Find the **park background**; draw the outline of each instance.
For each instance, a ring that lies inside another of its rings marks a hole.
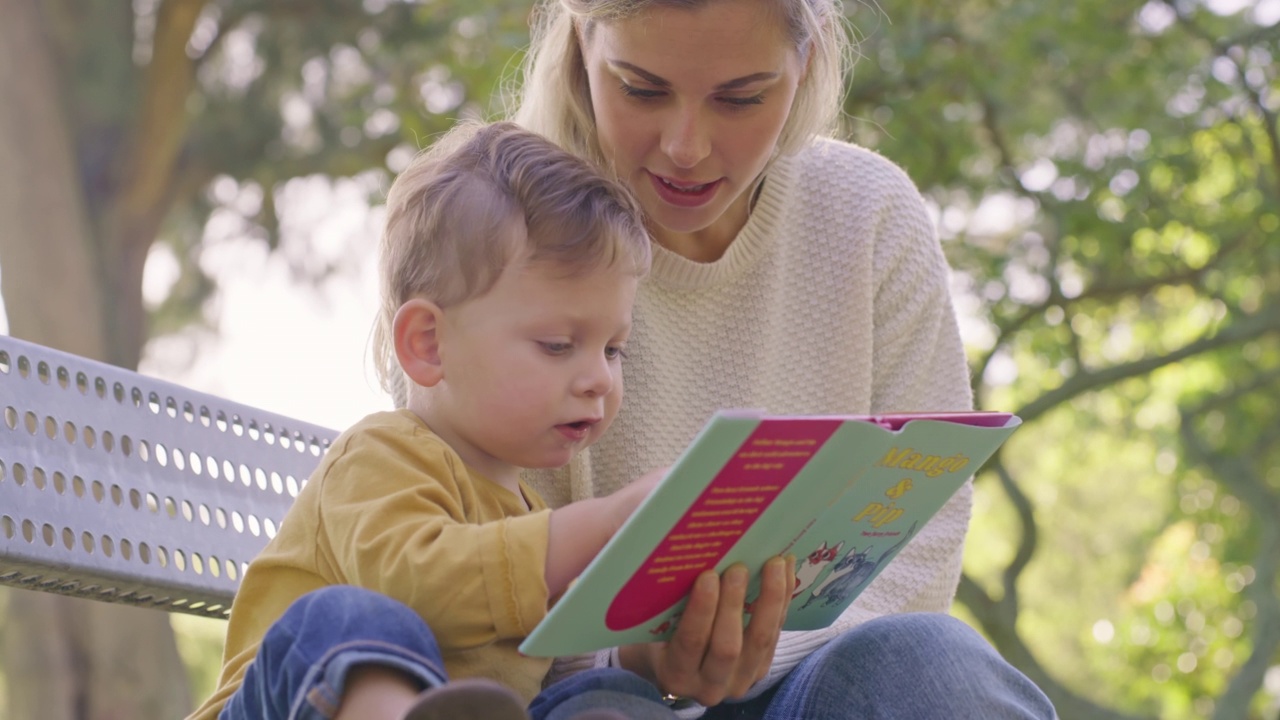
[[[1051,695],[1063,718],[1280,718],[1280,71],[1280,0],[883,0],[845,5],[862,54],[849,81],[846,135],[904,165],[926,196],[954,271],[954,290],[980,407],[1019,412],[1026,425],[978,477],[975,513],[954,613],[972,624]],[[373,263],[381,199],[396,169],[459,116],[494,117],[527,37],[529,0],[0,0],[0,331],[335,428],[386,405],[365,358],[374,305]],[[0,718],[58,720],[178,718],[210,690],[219,660],[223,622],[16,591],[0,592]]]

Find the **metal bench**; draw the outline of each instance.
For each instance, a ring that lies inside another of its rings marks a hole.
[[[247,564],[274,535],[285,512],[337,432],[6,336],[0,336],[0,575],[0,583],[14,587],[215,617],[225,617]]]

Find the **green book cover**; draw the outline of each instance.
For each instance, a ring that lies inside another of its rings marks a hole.
[[[714,415],[662,480],[519,647],[525,655],[562,656],[633,643],[666,640],[673,633],[695,578],[706,569],[721,571],[740,561],[757,573],[768,558],[789,553],[797,557],[797,579],[784,630],[816,629],[830,625],[1022,422],[1015,415],[991,412],[901,414],[877,416],[771,416],[741,411],[723,411]],[[747,613],[758,587],[758,576],[748,591]]]

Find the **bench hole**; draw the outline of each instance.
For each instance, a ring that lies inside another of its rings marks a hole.
[[[6,465],[2,459],[0,459],[0,483],[4,482],[6,475]]]
[[[273,539],[275,537],[277,530],[275,523],[269,518],[264,518],[263,523],[266,535],[269,539]]]
[[[173,550],[172,557],[174,566],[178,571],[182,572],[186,570],[187,564],[185,555],[182,550]]]
[[[249,437],[256,441],[260,439],[261,433],[257,423],[257,421],[250,421],[248,428]]]
[[[12,430],[16,429],[18,422],[18,411],[12,406],[6,406],[4,412],[4,420],[8,429]]]
[[[109,558],[114,556],[114,544],[112,538],[107,535],[100,536],[100,544],[102,553]]]
[[[151,454],[151,450],[149,442],[146,440],[140,440],[138,446],[138,458],[144,462],[150,462]]]
[[[51,378],[50,366],[44,361],[40,361],[37,365],[37,377],[42,384],[49,385]]]
[[[219,431],[225,432],[228,427],[228,422],[225,415],[221,410],[216,414],[215,424]]]
[[[6,351],[0,351],[0,373],[5,374],[9,373],[11,365],[9,353]]]
[[[262,436],[265,442],[269,445],[274,445],[276,442],[276,435],[271,425],[268,423],[263,425]]]
[[[117,484],[113,484],[110,489],[110,496],[114,505],[119,506],[123,505],[123,489]]]
[[[227,578],[233,581],[237,579],[238,574],[237,565],[231,560],[229,559],[225,561],[225,573]]]
[[[233,433],[237,436],[242,436],[244,433],[244,427],[242,422],[238,415],[232,415],[230,426]]]
[[[248,487],[252,485],[252,477],[250,469],[244,464],[240,464],[239,469],[239,476],[242,484]]]
[[[286,476],[286,485],[288,493],[291,497],[296,498],[299,490],[297,480],[291,475]]]
[[[214,515],[214,519],[217,525],[221,529],[226,529],[227,525],[227,515],[225,510],[221,508],[216,508]]]
[[[2,533],[6,539],[13,539],[16,534],[16,525],[12,517],[5,515],[0,516],[0,533]]]
[[[26,473],[26,469],[24,465],[20,463],[15,463],[13,466],[13,475],[15,484],[21,487],[25,485],[27,477]]]
[[[86,492],[86,487],[84,479],[77,475],[72,477],[72,490],[74,495],[78,498],[83,498]]]
[[[152,554],[150,546],[144,542],[138,544],[138,556],[140,561],[144,564],[150,564]]]
[[[30,360],[25,356],[19,356],[17,363],[19,374],[24,379],[29,377],[31,369],[30,366]]]
[[[123,404],[126,394],[125,389],[122,383],[117,382],[112,385],[112,396],[118,404]],[[98,398],[104,398],[106,393],[106,381],[100,377],[96,379],[95,387]]]
[[[177,418],[177,403],[173,397],[166,397],[165,404],[166,413],[168,414],[170,418]]]
[[[212,423],[212,417],[208,407],[203,405],[199,408],[198,415],[201,424],[205,427],[210,427]]]
[[[194,518],[194,509],[189,500],[183,500],[181,504],[182,515],[186,521],[191,522]]]
[[[261,531],[259,521],[256,515],[250,513],[248,516],[249,529],[252,535],[256,537],[260,535]]]
[[[41,532],[42,539],[47,546],[52,548],[56,542],[56,530],[51,524],[47,523],[42,525]]]
[[[233,511],[231,517],[233,527],[237,533],[243,533],[245,527],[243,518],[238,511]]]
[[[160,567],[169,567],[169,551],[163,545],[157,545],[155,548],[155,555],[157,563]]]
[[[235,466],[228,460],[222,460],[222,474],[228,482],[235,482]]]
[[[103,431],[102,436],[102,444],[103,448],[107,453],[111,453],[114,448],[115,442],[113,434],[109,431]]]
[[[63,428],[63,435],[65,440],[70,444],[74,445],[78,438],[77,430],[74,424],[69,421],[65,421]]]
[[[204,565],[202,557],[198,553],[192,552],[190,556],[190,562],[192,571],[198,575],[204,575]]]
[[[160,443],[156,443],[154,447],[154,452],[157,463],[162,467],[167,467],[168,461],[168,452],[164,445]]]
[[[282,478],[277,472],[273,471],[270,473],[271,487],[276,494],[283,494],[284,490]]]
[[[210,556],[208,562],[208,567],[210,575],[216,578],[220,577],[222,572],[221,564],[219,560],[216,556]]]
[[[319,457],[321,450],[321,445],[319,440],[314,436],[310,438],[308,445],[311,453],[314,457]]]
[[[46,416],[44,423],[44,429],[46,436],[50,439],[56,438],[58,434],[58,422],[51,416]]]
[[[133,450],[133,440],[128,434],[120,436],[120,446],[122,455],[126,457],[132,456]]]
[[[164,497],[164,506],[166,514],[170,517],[173,518],[177,516],[177,507],[173,497]]]
[[[203,464],[199,456],[196,452],[192,451],[188,453],[188,465],[195,475],[201,475],[203,471]]]
[[[53,475],[53,487],[57,495],[61,495],[65,494],[67,484],[65,475],[60,471],[55,471]]]
[[[211,514],[208,506],[202,503],[199,507],[198,512],[198,516],[202,524],[206,526],[210,525],[211,521]]]
[[[173,464],[176,469],[180,471],[185,470],[186,461],[183,453],[184,452],[177,448],[173,448],[172,453]]]
[[[101,481],[94,480],[91,485],[91,493],[94,500],[100,503],[103,501],[105,494],[105,487]]]
[[[96,544],[93,536],[89,531],[84,531],[81,536],[82,547],[87,554],[93,554],[95,550]]]
[[[152,391],[147,398],[147,406],[153,414],[159,415],[161,408],[161,402],[158,394]]]
[[[58,383],[62,389],[67,389],[70,384],[70,373],[64,366],[58,366],[56,373]]]
[[[220,476],[220,471],[218,463],[212,456],[208,456],[205,460],[206,473],[213,479],[218,479]]]
[[[47,485],[47,480],[45,472],[43,468],[39,466],[32,467],[32,483],[37,490],[43,491]]]
[[[67,550],[71,550],[75,548],[76,540],[75,533],[68,527],[64,527],[62,531],[62,540],[63,544]]]
[[[194,408],[190,402],[184,402],[183,407],[183,418],[189,423],[194,422],[196,416]]]
[[[82,371],[76,373],[76,384],[77,388],[81,394],[87,394],[89,389],[89,380],[87,374]]]
[[[135,408],[142,408],[144,404],[145,400],[143,393],[140,389],[136,387],[131,388],[130,397]]]
[[[124,560],[128,561],[132,560],[133,552],[132,542],[127,539],[121,539],[119,543],[121,556]]]
[[[34,412],[28,411],[25,415],[24,419],[25,421],[25,426],[29,434],[35,435],[37,431],[38,419]]]
[[[142,503],[142,494],[136,489],[131,489],[129,493],[129,498],[130,504],[135,511],[141,509]]]
[[[29,520],[23,520],[21,527],[22,529],[22,535],[25,541],[33,544],[35,536],[35,526],[33,522]]]
[[[85,446],[90,449],[96,448],[97,439],[95,430],[90,426],[85,426],[82,430],[82,436]]]
[[[268,485],[268,480],[265,471],[261,468],[255,468],[254,472],[257,485],[260,490],[266,490]]]

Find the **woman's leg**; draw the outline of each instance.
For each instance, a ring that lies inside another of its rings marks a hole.
[[[1056,713],[1044,693],[1016,669],[1007,663],[984,638],[963,622],[943,614],[915,613],[885,616],[853,628],[808,657],[773,690],[759,699],[738,705],[728,703],[713,709],[708,718],[759,718],[765,720],[797,720],[805,718],[864,720],[914,720],[941,717],[958,720],[1055,719]]]
[[[308,594],[297,600],[268,631],[254,661],[250,664],[241,687],[223,709],[219,720],[325,720],[336,716],[353,669],[375,667],[400,675],[420,689],[443,685],[447,678],[437,643],[427,625],[409,607],[375,592],[349,586],[331,586]]]
[[[614,711],[631,720],[671,720],[676,717],[663,700],[657,688],[633,673],[617,668],[598,668],[573,675],[552,685],[541,692],[529,707],[532,720],[567,720],[592,711]]]

